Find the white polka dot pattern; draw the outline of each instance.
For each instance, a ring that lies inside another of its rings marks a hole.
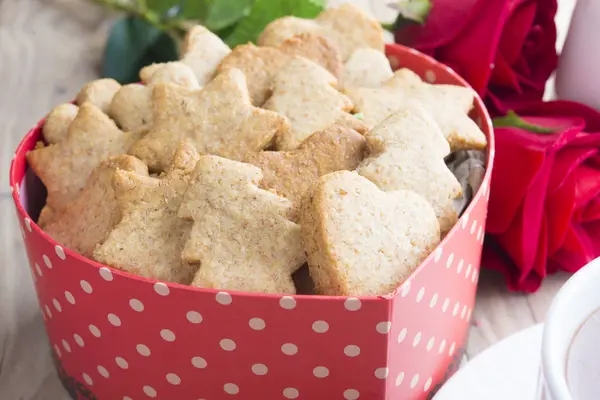
[[[98,398],[134,400],[157,398],[202,400],[236,398],[319,398],[318,388],[326,385],[333,398],[347,399],[378,398],[424,398],[439,384],[446,366],[461,356],[474,304],[476,285],[479,276],[480,250],[485,234],[485,211],[490,183],[486,181],[463,217],[441,244],[393,295],[377,297],[328,297],[250,294],[188,287],[134,277],[111,268],[88,262],[46,238],[18,206],[19,218],[43,315],[53,351],[68,375],[74,377]],[[450,72],[427,61],[420,70],[423,80],[447,83]],[[410,67],[413,53],[409,50],[393,57],[397,64]],[[22,177],[10,182],[16,188]],[[343,366],[343,380],[338,369]],[[237,364],[241,368],[226,368]]]

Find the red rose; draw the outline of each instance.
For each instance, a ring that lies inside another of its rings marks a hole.
[[[491,183],[486,242],[482,265],[506,273],[510,289],[536,291],[545,276],[559,270],[574,272],[600,255],[600,113],[584,105],[566,101],[532,103],[517,110],[523,120],[534,127],[499,127],[495,128],[496,155]],[[529,130],[541,127],[550,128],[552,133],[536,133]]]
[[[557,9],[557,0],[429,0],[432,6],[425,24],[399,26],[396,32],[396,41],[415,48],[450,66],[471,84],[474,89],[483,97],[492,114],[503,115],[510,109],[518,108],[523,103],[542,98],[546,81],[556,67],[558,58],[555,50],[556,30],[554,19]]]

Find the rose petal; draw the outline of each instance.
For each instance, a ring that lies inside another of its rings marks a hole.
[[[446,44],[457,36],[472,19],[475,19],[480,10],[485,4],[487,0],[463,0],[459,1],[451,0],[435,0],[426,21],[425,25],[411,25],[396,32],[396,41],[422,50],[433,49]]]
[[[583,118],[586,132],[600,132],[600,113],[592,108],[580,103],[562,100],[556,100],[558,101],[540,102],[536,102],[522,105],[521,107],[515,109],[516,113],[522,116],[558,116]]]
[[[551,194],[560,188],[570,174],[585,161],[590,157],[597,153],[597,149],[593,148],[575,147],[571,147],[571,143],[569,143],[568,147],[559,151],[553,169],[550,184],[548,188],[549,195]]]
[[[526,195],[515,216],[506,231],[496,236],[497,243],[504,249],[519,268],[523,276],[528,274],[534,268],[536,261],[537,251],[544,241],[544,253],[546,249],[546,237],[543,233],[542,224],[546,191],[552,169],[552,165],[554,160],[554,154],[549,154],[542,168],[539,173],[532,182]]]
[[[514,90],[518,93],[523,93],[520,89],[518,78],[516,74],[500,52],[496,54],[496,57],[494,63],[494,67],[491,75],[489,85],[495,87],[500,86]]]
[[[523,45],[532,27],[537,10],[538,3],[534,1],[529,1],[518,6],[506,22],[499,45],[499,52],[510,66],[518,59],[522,51]]]
[[[487,269],[498,271],[504,275],[506,279],[507,286],[509,290],[516,291],[534,292],[538,290],[541,284],[541,278],[534,273],[526,275],[524,279],[520,279],[521,274],[517,266],[497,244],[493,236],[487,234],[482,254],[482,264]]]
[[[547,252],[550,257],[557,252],[562,245],[567,231],[570,225],[575,208],[575,177],[571,174],[563,185],[560,186],[560,190],[555,190],[546,198],[545,213],[547,217],[548,243],[548,248]],[[549,193],[550,191],[550,186],[557,185],[552,179],[559,179],[555,176],[557,163],[555,161],[555,167],[552,173],[549,185]]]
[[[497,47],[506,21],[510,14],[510,7],[506,6],[509,2],[505,0],[491,1],[483,0],[478,3],[477,18],[465,27],[455,39],[447,43],[436,51],[436,58],[455,64],[461,65],[462,75],[478,93],[483,94],[491,74],[492,63],[496,57]],[[455,3],[462,3],[459,1],[451,0]],[[477,52],[475,57],[474,50]]]

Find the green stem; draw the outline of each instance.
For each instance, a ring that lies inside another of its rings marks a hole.
[[[556,129],[537,125],[529,123],[520,117],[512,110],[510,110],[505,117],[498,117],[493,119],[493,125],[495,128],[506,127],[512,127],[528,131],[533,133],[544,134],[552,134],[556,132]]]
[[[154,11],[150,10],[147,6],[146,0],[126,1],[128,0],[91,0],[98,4],[106,7],[115,11],[123,12],[145,21],[160,30],[168,33],[179,38],[183,37],[188,30],[184,21],[175,18],[164,21]]]

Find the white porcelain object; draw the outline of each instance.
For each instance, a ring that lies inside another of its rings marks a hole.
[[[600,0],[578,0],[572,18],[566,41],[563,48],[556,77],[556,91],[559,99],[573,100],[583,103],[600,110]]]
[[[535,400],[539,399],[537,384],[539,380],[542,336],[542,324],[521,331],[501,341],[479,354],[453,376],[440,390],[434,397],[434,400]]]
[[[555,297],[549,309],[544,328],[542,347],[542,377],[543,382],[541,398],[545,400],[579,400],[596,399],[600,382],[591,380],[584,382],[581,378],[592,377],[595,371],[585,370],[581,366],[573,368],[578,371],[578,376],[573,379],[568,379],[568,373],[572,374],[573,370],[571,363],[576,362],[587,363],[600,355],[595,354],[600,348],[595,341],[582,338],[580,343],[579,333],[584,332],[589,326],[588,321],[599,330],[600,324],[594,321],[600,308],[600,257],[585,266],[568,280]],[[580,348],[572,352],[582,354],[589,352],[587,360],[582,359],[578,360],[568,354],[577,347]],[[596,339],[600,336],[600,331],[593,333]],[[591,391],[595,391],[596,396],[587,395]],[[583,352],[579,346],[584,346]]]

